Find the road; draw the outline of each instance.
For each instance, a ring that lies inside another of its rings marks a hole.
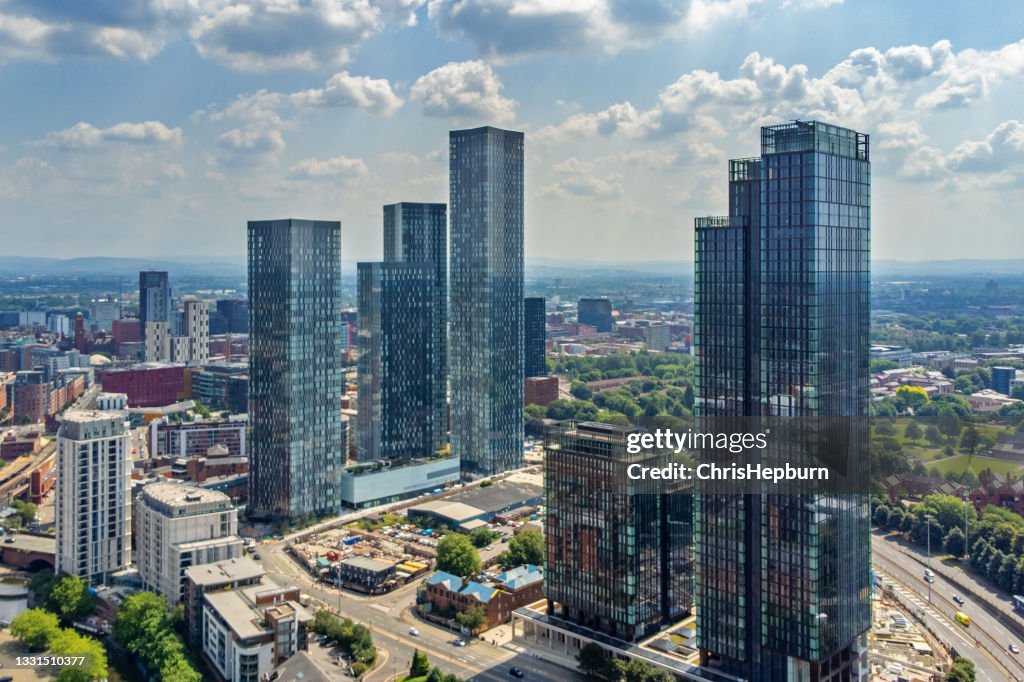
[[[1008,644],[1020,641],[1008,628],[987,612],[983,606],[944,577],[940,571],[935,570],[934,583],[930,585],[932,602],[928,603],[929,585],[924,578],[926,557],[876,533],[873,537],[873,562],[876,569],[904,589],[899,590],[906,599],[918,607],[914,615],[925,622],[946,643],[951,645],[976,664],[979,681],[994,682],[1009,679],[1024,680],[1024,659],[1008,651]],[[971,624],[967,629],[954,621],[953,616],[959,610],[970,616]],[[953,601],[953,595],[959,595],[964,601],[962,607]],[[933,570],[937,568],[938,561],[933,560]]]
[[[371,628],[377,646],[385,651],[385,664],[366,677],[367,682],[383,682],[408,673],[414,650],[419,649],[427,654],[432,664],[463,679],[496,682],[507,682],[512,679],[507,671],[514,666],[524,670],[526,680],[548,680],[562,682],[584,679],[573,672],[538,659],[523,655],[478,639],[472,641],[465,647],[456,647],[451,643],[459,636],[455,633],[417,618],[411,611],[419,581],[382,596],[367,597],[315,583],[306,571],[286,554],[284,543],[258,545],[262,565],[271,579],[286,584],[295,584],[320,604]],[[419,631],[419,636],[411,636],[410,631],[414,627]]]

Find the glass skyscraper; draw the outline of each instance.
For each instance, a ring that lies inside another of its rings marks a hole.
[[[341,225],[336,221],[286,219],[248,222],[248,278],[250,327],[249,386],[250,462],[248,515],[265,519],[297,519],[304,516],[336,513],[340,508],[340,475],[345,463],[341,409],[344,380],[341,358]]]
[[[729,161],[729,216],[696,219],[694,341],[696,357],[695,412],[702,421],[714,424],[714,417],[857,418],[867,415],[870,246],[870,171],[868,135],[822,123],[798,121],[761,129],[761,157]],[[870,625],[870,542],[866,496],[852,495],[717,494],[706,490],[697,496],[695,514],[697,635],[704,662],[750,680],[857,680],[866,668],[864,636]]]
[[[357,435],[358,439],[357,457],[361,461],[386,459],[404,461],[431,455],[444,446],[444,409],[437,410],[437,382],[444,383],[444,375],[437,370],[440,359],[435,348],[435,272],[432,264],[395,262],[371,263],[359,263],[357,273],[359,338]]]
[[[611,332],[614,328],[614,319],[612,313],[612,302],[608,299],[581,298],[578,302],[578,312],[577,319],[579,323],[594,326],[599,333]]]
[[[546,302],[544,297],[529,297],[524,300],[524,370],[526,378],[547,375],[548,371],[546,363]]]
[[[450,132],[451,289],[450,361],[452,452],[462,458],[463,472],[476,475],[491,475],[523,465],[523,416],[524,156],[524,134],[485,127]]]
[[[168,271],[145,270],[139,272],[139,322],[145,342],[146,326],[147,322],[164,322],[171,323],[173,313]]]
[[[434,451],[443,449],[447,444],[448,312],[448,262],[447,207],[442,203],[424,203],[403,202],[384,206],[384,262],[428,263],[433,276],[432,331],[432,365],[433,404],[432,430]]]
[[[545,458],[546,542],[545,589],[549,615],[629,642],[647,636],[692,611],[692,497],[679,483],[675,489],[661,481],[628,479],[625,469],[633,464],[651,468],[669,463],[672,453],[644,452],[629,454],[626,440],[639,429],[593,422],[565,422],[548,427],[545,434]]]

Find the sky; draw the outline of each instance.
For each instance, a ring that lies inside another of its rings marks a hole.
[[[916,0],[223,0],[0,0],[0,254],[27,256],[199,256],[244,260],[246,220],[291,217],[342,220],[343,261],[382,258],[382,205],[399,201],[447,201],[447,131],[488,124],[526,132],[526,259],[692,260],[694,216],[727,214],[727,159],[759,155],[759,126],[798,118],[829,121],[871,135],[873,257],[891,260],[1024,257],[1024,5],[1017,0],[939,3]]]

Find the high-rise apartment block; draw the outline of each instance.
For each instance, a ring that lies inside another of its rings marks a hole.
[[[433,277],[432,294],[432,345],[434,358],[432,368],[434,441],[433,450],[443,449],[447,444],[447,380],[449,368],[448,359],[448,262],[447,207],[442,203],[424,203],[402,202],[384,206],[384,262],[427,263]]]
[[[249,391],[250,440],[249,515],[258,518],[298,519],[303,516],[336,513],[340,507],[340,475],[345,463],[340,406],[344,383],[341,353],[341,224],[336,221],[287,219],[248,222],[248,279],[250,322]]]
[[[136,498],[134,513],[135,535],[134,557],[144,589],[163,594],[172,605],[182,600],[186,569],[191,566],[233,559],[242,556],[242,541],[238,534],[237,513],[229,497],[221,492],[172,483],[154,483],[145,486]]]
[[[610,299],[596,298],[581,298],[578,302],[578,323],[594,326],[599,333],[611,332],[614,328],[614,321],[612,313],[612,305]]]
[[[642,638],[683,617],[692,609],[692,496],[681,485],[673,487],[651,480],[632,480],[626,476],[627,466],[657,467],[669,463],[669,454],[646,452],[630,454],[626,442],[639,429],[592,422],[565,422],[549,427],[545,434],[546,563],[545,584],[549,615],[627,642]]]
[[[696,358],[695,411],[704,424],[715,424],[715,417],[858,418],[868,413],[870,174],[868,135],[822,123],[797,121],[761,129],[761,157],[733,160],[729,163],[729,216],[696,220],[696,253],[694,342]],[[864,636],[870,624],[870,541],[866,497],[855,494],[702,494],[697,496],[695,517],[697,638],[704,662],[750,680],[859,680],[866,668]]]
[[[463,472],[474,475],[488,475],[520,467],[523,461],[523,373],[524,197],[524,134],[485,127],[450,132],[451,287],[450,363],[452,452],[462,458]]]
[[[524,373],[526,378],[541,376],[546,376],[548,372],[546,361],[546,300],[542,297],[529,297],[524,300]]]
[[[56,496],[55,501],[56,543],[56,571],[78,576],[93,584],[105,583],[111,574],[128,566],[131,561],[130,434],[126,426],[126,413],[112,412],[69,410],[63,414],[58,436]]]
[[[171,300],[171,288],[167,271],[146,270],[139,273],[139,317],[142,333],[146,335],[146,325],[150,322],[171,322],[172,305]]]
[[[205,365],[209,358],[209,310],[205,301],[193,300],[186,300],[183,304],[183,321],[182,336],[187,339],[188,355],[188,363],[199,366]]]
[[[370,263],[358,263],[357,281],[359,310],[358,412],[357,417],[357,458],[361,461],[388,459],[402,461],[429,456],[443,447],[445,429],[443,403],[438,410],[436,402],[443,393],[437,390],[437,383],[445,380],[438,366],[441,360],[435,345],[435,273],[431,264],[398,262]]]

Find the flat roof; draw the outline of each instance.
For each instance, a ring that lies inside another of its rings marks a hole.
[[[492,486],[471,488],[458,493],[450,499],[458,499],[457,504],[462,504],[477,508],[489,513],[498,513],[502,511],[522,506],[527,502],[543,496],[544,491],[542,486],[519,481],[507,480],[495,481]]]
[[[154,501],[162,503],[172,508],[185,507],[198,504],[208,504],[222,502],[231,505],[230,497],[221,492],[183,484],[158,482],[145,485],[140,494]]]
[[[238,591],[229,590],[219,592],[207,593],[204,598],[210,604],[233,631],[241,638],[245,639],[262,635],[269,631],[259,625],[262,619],[261,614],[254,610]]]
[[[442,500],[436,500],[417,505],[409,508],[409,512],[424,512],[434,514],[456,522],[461,522],[478,517],[487,511],[461,502]]]
[[[394,562],[390,562],[363,556],[355,556],[339,562],[343,565],[352,566],[378,572],[388,570],[395,566]]]
[[[266,573],[261,566],[248,557],[237,558],[213,563],[196,565],[185,569],[185,575],[199,586],[220,585],[236,581],[257,578],[262,576]]]

